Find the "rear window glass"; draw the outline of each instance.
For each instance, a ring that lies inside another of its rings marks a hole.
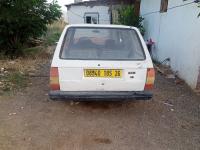
[[[131,29],[114,28],[110,28],[78,27],[70,27],[68,29],[63,42],[60,57],[63,59],[72,59],[95,60],[144,60],[145,58],[144,52],[138,36],[135,30]]]

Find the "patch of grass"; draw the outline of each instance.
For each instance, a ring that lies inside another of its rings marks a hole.
[[[23,74],[19,72],[13,72],[11,73],[10,73],[5,77],[4,82],[5,84],[3,88],[4,91],[8,91],[15,90],[26,87],[27,83],[27,79],[24,74]]]
[[[26,56],[33,56],[40,52],[42,48],[39,46],[36,47],[26,48],[22,50],[23,54]]]
[[[26,87],[27,83],[27,79],[24,74],[23,74],[19,72],[11,72],[13,73],[3,74],[5,75],[1,76],[0,81],[1,79],[1,86],[0,86],[2,91],[6,92],[15,91],[20,89]]]
[[[56,32],[58,33],[51,33],[51,34],[46,36],[45,42],[45,46],[48,46],[55,45],[57,41],[58,41],[61,34],[62,33]]]
[[[26,78],[22,73],[18,72],[13,72],[15,73],[9,74],[7,78],[9,82],[10,82],[14,85],[15,85],[16,88],[25,87],[26,85]]]
[[[0,60],[6,59],[8,57],[6,57],[4,52],[0,52]]]
[[[21,49],[22,53],[24,54],[19,57],[13,58],[11,58],[7,56],[0,50],[0,95],[4,95],[8,93],[12,93],[21,89],[22,89],[27,86],[28,80],[31,79],[27,76],[32,73],[32,74],[37,73],[37,72],[42,64],[46,64],[52,56],[53,53],[55,49],[55,42],[57,42],[66,24],[62,21],[61,20],[59,21],[54,23],[50,25],[48,25],[48,30],[46,34],[40,39],[30,39],[30,42],[25,44]]]

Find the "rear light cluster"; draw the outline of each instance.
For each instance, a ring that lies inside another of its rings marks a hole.
[[[56,67],[51,67],[50,74],[50,89],[54,91],[56,90],[60,90],[59,77],[58,68]]]
[[[148,68],[147,71],[147,75],[146,79],[145,90],[152,90],[154,85],[155,77],[155,72],[154,68]]]

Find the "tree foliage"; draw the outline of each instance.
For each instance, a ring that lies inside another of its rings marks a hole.
[[[128,6],[123,6],[118,10],[119,16],[119,23],[121,24],[130,26],[134,26],[140,29],[140,30],[143,35],[145,31],[143,26],[142,21],[145,20],[141,17],[135,14],[135,11],[134,6],[130,5],[126,5]]]
[[[200,2],[198,2],[198,6],[200,9]],[[200,13],[199,12],[198,17],[200,17]]]
[[[0,44],[1,52],[3,48],[3,50],[13,55],[20,52],[19,48],[31,38],[36,38],[41,36],[47,29],[46,25],[51,23],[55,20],[59,19],[61,16],[60,6],[57,3],[57,1],[51,1],[53,2],[48,4],[46,0],[0,0]]]

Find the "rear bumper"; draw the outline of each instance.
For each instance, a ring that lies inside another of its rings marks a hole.
[[[108,91],[94,92],[75,92],[57,91],[50,91],[49,95],[50,99],[57,100],[74,100],[85,101],[89,100],[94,101],[104,100],[115,101],[123,99],[124,100],[148,100],[152,98],[153,94],[150,92],[145,91],[141,92],[129,92],[131,91],[123,92],[112,92]]]

